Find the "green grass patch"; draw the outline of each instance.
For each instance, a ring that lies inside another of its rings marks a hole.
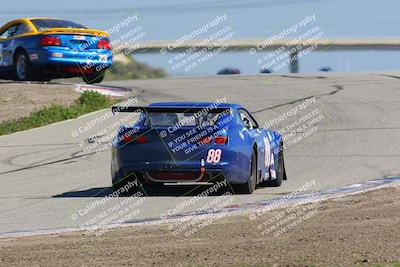
[[[47,125],[56,122],[76,118],[84,114],[109,107],[118,101],[113,100],[102,95],[97,92],[89,91],[85,91],[76,102],[67,107],[54,104],[31,113],[28,117],[2,122],[0,124],[0,135],[3,135]]]

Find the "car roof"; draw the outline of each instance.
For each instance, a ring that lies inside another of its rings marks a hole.
[[[225,108],[230,108],[234,109],[243,108],[243,106],[239,104],[231,103],[210,102],[155,102],[157,103],[152,103],[147,106],[154,107],[186,107],[191,108],[189,107],[205,108],[209,107],[213,105],[216,105],[216,107]]]
[[[23,18],[15,19],[11,21],[10,21],[3,25],[3,26],[11,24],[23,22],[35,20],[59,20],[55,18],[43,17],[30,17],[28,18]],[[64,19],[59,19],[62,20]]]
[[[67,20],[68,22],[68,19],[61,19],[49,17],[29,17],[27,18],[22,18],[20,19],[35,20]]]
[[[34,27],[33,31],[37,31],[36,27],[33,25],[31,21],[34,20],[57,20],[59,19],[54,18],[44,17],[33,17],[29,18],[21,18],[12,20],[3,25],[0,26],[0,29],[2,29],[6,27],[13,25],[11,24],[21,23],[25,23],[30,25]],[[61,19],[59,20],[64,20],[65,19]]]

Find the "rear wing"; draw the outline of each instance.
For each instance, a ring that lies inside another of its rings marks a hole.
[[[100,37],[109,37],[109,35],[108,33],[104,31],[91,29],[71,28],[51,28],[41,31],[40,32],[40,33],[47,34],[83,34],[94,35]]]
[[[213,106],[203,107],[190,107],[172,106],[164,107],[148,106],[144,107],[126,106],[113,106],[111,111],[115,114],[121,112],[128,112],[132,113],[137,112],[142,112],[146,113],[150,112],[159,113],[169,113],[167,112],[176,113],[202,113],[206,114],[211,113],[221,113],[226,112],[230,114],[231,112],[231,108],[229,107],[217,107]]]

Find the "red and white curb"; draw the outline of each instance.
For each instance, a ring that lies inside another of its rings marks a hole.
[[[77,84],[75,88],[76,93],[77,92],[82,93],[86,91],[94,91],[106,96],[119,97],[123,97],[127,95],[132,90],[128,89],[119,87],[113,87],[97,85],[89,85]]]

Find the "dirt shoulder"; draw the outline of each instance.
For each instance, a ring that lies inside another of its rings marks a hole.
[[[0,85],[0,122],[2,122],[11,119],[16,119],[28,116],[31,112],[36,111],[45,106],[48,106],[52,104],[59,104],[67,107],[75,101],[81,95],[73,90],[72,85],[52,84],[31,84],[8,82],[2,82]]]
[[[44,236],[0,239],[0,265],[29,265],[67,266],[86,265],[107,266],[111,265],[196,266],[330,266],[344,265],[348,266],[381,264],[387,266],[400,261],[400,187],[398,186],[332,200],[301,206],[314,214],[281,234],[273,232],[262,235],[259,225],[264,225],[266,221],[280,214],[284,209],[270,211],[251,220],[248,215],[226,217],[218,220],[190,236],[172,235],[169,224],[154,226],[137,226],[111,230],[99,237],[78,233],[60,234]]]

